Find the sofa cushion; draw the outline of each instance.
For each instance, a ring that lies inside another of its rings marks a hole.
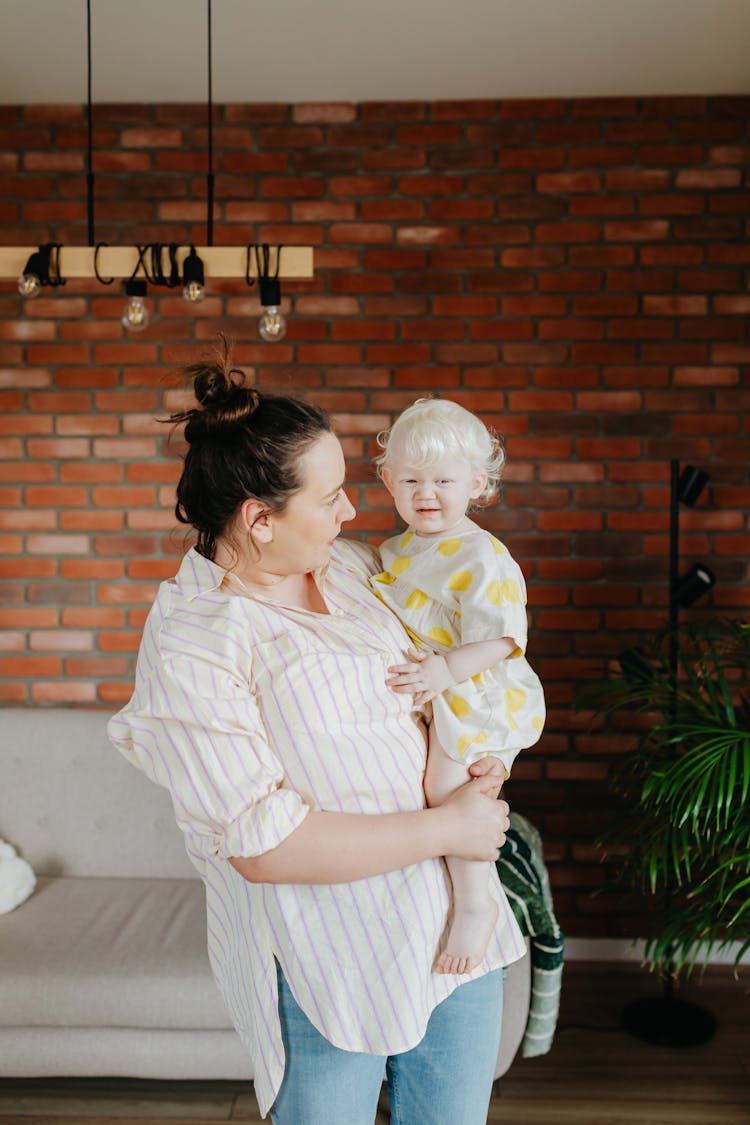
[[[182,832],[177,828],[170,795],[127,762],[108,740],[106,728],[109,712],[74,709],[4,709],[0,742],[0,833],[31,865],[37,875],[70,876],[197,878],[197,873],[186,856]]]
[[[64,877],[59,879],[39,878],[36,892],[13,912],[0,916],[0,1026],[40,1026],[223,1029],[232,1026],[210,972],[206,948],[206,918],[203,885],[193,879],[87,878]]]

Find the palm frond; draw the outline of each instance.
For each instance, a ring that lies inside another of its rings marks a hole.
[[[623,883],[666,899],[669,909],[655,918],[657,929],[647,943],[647,957],[653,965],[672,965],[690,972],[707,951],[739,941],[741,952],[750,948],[750,706],[747,689],[750,672],[750,626],[740,620],[725,619],[691,625],[675,634],[664,628],[639,639],[599,681],[587,683],[577,694],[577,707],[611,718],[618,731],[630,729],[636,734],[636,745],[614,767],[610,785],[624,807],[599,840],[616,862]],[[676,674],[671,661],[676,648]]]

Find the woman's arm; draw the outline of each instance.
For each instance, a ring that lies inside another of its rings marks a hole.
[[[300,825],[276,847],[260,855],[249,858],[231,857],[229,861],[244,878],[253,883],[325,884],[349,882],[399,869],[428,859],[450,854],[471,860],[494,861],[504,841],[508,822],[508,805],[491,796],[497,789],[497,778],[488,773],[464,784],[440,807],[409,812],[371,815],[310,811]]]

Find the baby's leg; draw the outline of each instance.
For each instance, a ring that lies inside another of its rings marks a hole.
[[[472,971],[482,960],[497,919],[498,909],[489,894],[490,864],[482,861],[468,861],[449,855],[446,859],[453,887],[453,916],[444,950],[436,960],[435,971],[450,974],[464,974]],[[440,804],[457,788],[469,780],[466,767],[448,756],[438,741],[433,724],[430,728],[430,739],[424,788],[428,804],[433,807]]]

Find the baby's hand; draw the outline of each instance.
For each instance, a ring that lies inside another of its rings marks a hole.
[[[439,695],[454,683],[445,656],[429,653],[421,653],[409,647],[406,654],[410,662],[388,668],[389,677],[386,681],[387,685],[395,691],[413,693],[415,706],[420,706]]]

